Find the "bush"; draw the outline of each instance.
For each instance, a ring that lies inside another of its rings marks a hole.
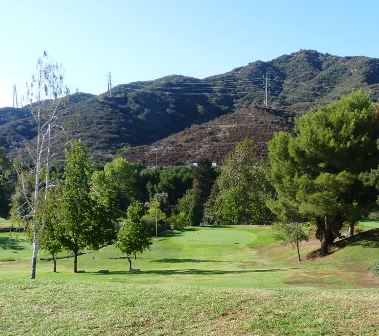
[[[149,215],[145,215],[142,219],[142,223],[146,230],[149,236],[155,236],[156,221],[155,217]],[[158,221],[158,234],[170,228],[168,224],[167,221],[159,220]]]
[[[182,229],[187,226],[190,226],[190,222],[188,216],[183,212],[181,212],[177,214],[174,214],[170,217],[167,220],[168,224],[171,228],[172,229]]]

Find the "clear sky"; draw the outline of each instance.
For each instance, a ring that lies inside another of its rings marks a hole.
[[[200,78],[224,72],[256,60],[267,60],[302,49],[312,49],[338,55],[362,55],[379,58],[379,1],[373,0],[221,0],[103,0],[0,0],[0,106],[12,106],[12,88],[15,83],[21,96],[24,89],[24,83],[29,80],[38,58],[45,49],[53,59],[63,65],[66,73],[66,81],[73,92],[77,87],[80,91],[97,94],[106,91],[108,70],[112,72],[115,85],[132,81],[153,79],[171,74],[181,74]]]

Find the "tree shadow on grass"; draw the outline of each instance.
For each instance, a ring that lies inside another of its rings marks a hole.
[[[334,244],[336,247],[341,248],[351,245],[351,246],[358,245],[365,247],[375,248],[379,248],[379,228],[377,229],[373,229],[359,233],[353,236],[339,241]]]
[[[216,263],[228,263],[231,261],[217,260],[198,259],[186,258],[164,258],[162,259],[158,259],[152,260],[153,262],[166,263],[205,263],[209,262]]]
[[[26,248],[20,244],[20,242],[13,238],[7,237],[0,237],[0,249],[9,250],[22,250]]]
[[[205,225],[201,227],[212,228],[216,229],[221,228],[236,228],[235,226],[221,225]]]
[[[183,229],[167,230],[163,232],[162,232],[158,238],[164,238],[180,236],[184,234],[186,232],[197,231],[200,229],[197,227],[188,227]]]
[[[135,272],[137,273],[126,271],[111,271],[104,274],[95,272],[92,274],[99,275],[116,275],[120,274],[120,275],[124,274],[143,275],[179,275],[212,275],[235,274],[239,274],[258,273],[273,272],[277,272],[286,271],[290,269],[299,269],[295,267],[296,268],[280,268],[264,269],[242,270],[231,271],[225,270],[212,270],[190,269],[168,270],[150,270]]]
[[[348,246],[359,246],[373,248],[379,248],[379,228],[377,229],[373,229],[356,234],[354,236],[343,239],[331,244],[329,251],[330,255],[335,253]],[[316,250],[311,252],[307,254],[306,258],[312,260],[321,257],[320,248]]]

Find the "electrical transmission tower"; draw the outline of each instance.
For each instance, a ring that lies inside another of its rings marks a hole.
[[[267,73],[266,74],[264,77],[265,91],[265,96],[264,103],[265,107],[268,107],[268,85],[269,81]]]
[[[112,76],[110,71],[108,74],[108,93],[109,97],[112,97]]]
[[[13,90],[13,106],[14,108],[18,108],[18,98],[16,85],[14,83]]]

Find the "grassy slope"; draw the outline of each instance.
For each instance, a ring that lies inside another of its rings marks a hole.
[[[377,335],[379,296],[378,291],[370,290],[258,289],[217,289],[172,285],[140,285],[104,282],[100,285],[95,282],[78,282],[74,284],[70,281],[26,282],[0,282],[0,326],[2,335],[131,335],[312,335]]]
[[[51,263],[40,261],[38,267],[39,280],[32,282],[27,279],[29,269],[30,245],[21,233],[0,233],[0,260],[12,258],[16,261],[0,261],[0,316],[0,335],[128,335],[309,335],[377,335],[379,330],[378,316],[379,292],[378,288],[359,288],[364,287],[379,287],[379,279],[367,271],[367,267],[379,259],[378,248],[363,241],[346,247],[323,259],[297,263],[294,250],[284,248],[274,241],[270,227],[242,227],[196,228],[155,240],[151,250],[136,259],[134,266],[142,269],[140,274],[127,273],[127,262],[119,252],[110,247],[79,257],[79,265],[86,273],[72,274],[72,258],[58,260],[58,274],[51,273]],[[315,248],[317,242],[312,242],[303,247],[303,254]],[[110,274],[97,274],[97,269],[110,269]]]

